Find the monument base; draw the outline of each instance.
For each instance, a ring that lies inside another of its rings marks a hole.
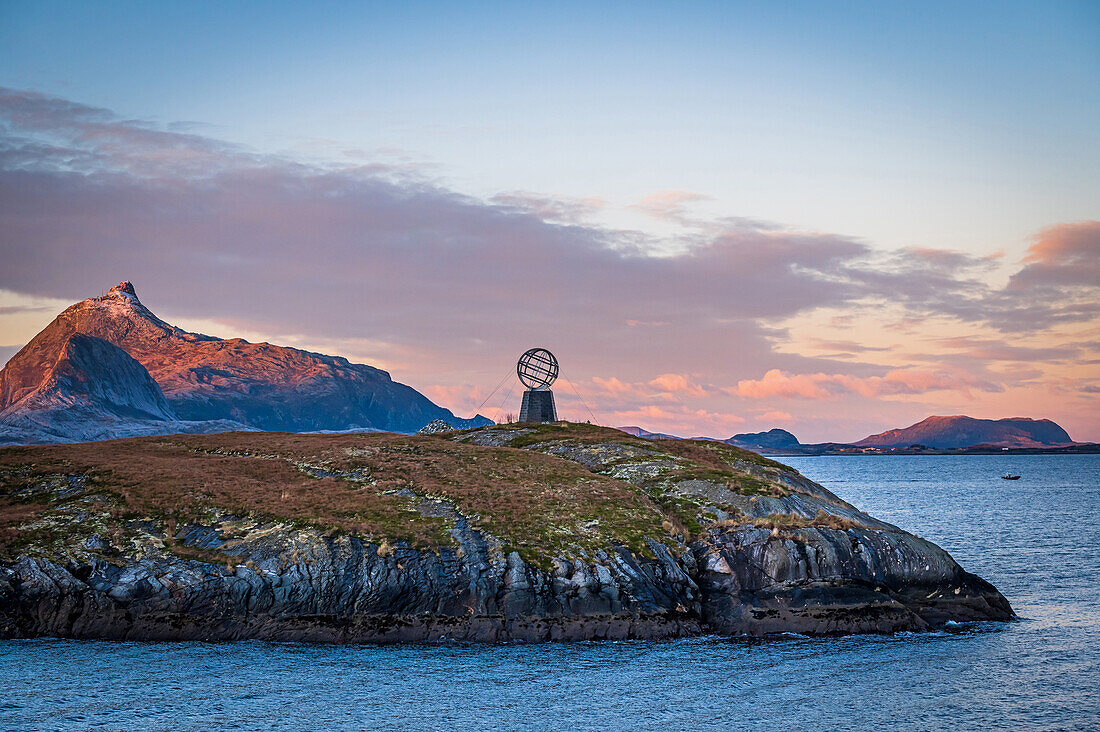
[[[519,422],[541,423],[557,421],[555,405],[552,391],[548,389],[532,389],[524,392],[520,411]]]

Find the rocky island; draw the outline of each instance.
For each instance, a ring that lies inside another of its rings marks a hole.
[[[556,423],[547,425],[504,425],[412,436],[388,433],[320,435],[256,432],[142,437],[104,442],[0,449],[0,636],[138,639],[260,639],[332,642],[403,642],[448,639],[511,641],[648,638],[793,632],[822,635],[930,629],[951,621],[1013,619],[1011,605],[992,585],[963,569],[940,547],[858,510],[789,467],[721,442],[641,438],[586,424]]]

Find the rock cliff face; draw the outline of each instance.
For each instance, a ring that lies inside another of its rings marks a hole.
[[[7,395],[15,400],[0,412],[0,444],[44,443],[99,439],[171,432],[188,433],[249,429],[243,425],[228,421],[181,421],[176,418],[159,387],[143,366],[119,348],[99,338],[73,332],[52,349],[38,347],[29,354],[35,362],[26,374],[33,373],[38,381],[27,378]]]
[[[122,350],[104,340],[74,332],[64,340],[56,353],[43,353],[49,360],[40,367],[44,378],[30,391],[21,390],[13,396],[21,397],[7,409],[40,409],[83,402],[115,417],[149,420],[175,420],[160,388],[141,365]]]
[[[222,339],[186,332],[159,319],[140,302],[131,283],[123,282],[101,297],[87,299],[68,308],[11,359],[0,372],[0,409],[11,416],[19,409],[14,405],[42,384],[54,362],[74,334],[91,336],[117,347],[141,364],[161,391],[174,419],[194,422],[223,420],[261,430],[304,431],[371,429],[413,432],[437,418],[463,428],[490,423],[483,416],[468,420],[459,419],[412,388],[392,380],[385,371],[335,357],[264,343],[255,344],[239,339]],[[89,381],[113,378],[107,368],[85,369]],[[68,440],[89,439],[78,429]],[[152,433],[122,430],[113,436]],[[11,419],[0,420],[0,434],[6,430]],[[128,397],[133,403],[145,398],[137,393]],[[55,439],[64,435],[59,428],[52,431]],[[115,401],[127,401],[125,394]]]
[[[425,436],[237,434],[128,440],[113,443],[0,450],[0,637],[55,636],[142,639],[241,639],[398,642],[450,638],[488,641],[679,637],[706,633],[759,635],[787,631],[815,634],[923,630],[954,621],[1011,619],[1013,610],[993,586],[964,570],[936,545],[864,514],[789,468],[719,443],[641,439],[592,426],[559,424],[537,427],[501,427]]]

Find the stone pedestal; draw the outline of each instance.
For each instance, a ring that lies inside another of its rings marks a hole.
[[[526,422],[537,423],[557,421],[556,410],[552,391],[548,389],[532,389],[524,392],[519,418],[519,422]]]

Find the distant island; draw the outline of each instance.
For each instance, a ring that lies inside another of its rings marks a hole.
[[[1066,431],[1050,419],[1011,418],[995,420],[959,416],[932,416],[906,428],[889,430],[863,439],[853,444],[858,447],[895,448],[914,446],[923,446],[929,448],[954,449],[983,445],[1021,449],[1070,447],[1075,444]]]
[[[787,430],[775,429],[763,432],[737,434],[721,442],[771,456],[911,454],[1100,453],[1100,444],[1074,442],[1064,429],[1049,419],[1034,419],[1017,417],[996,420],[957,416],[932,416],[906,428],[889,430],[852,443],[834,442],[803,444]],[[633,435],[648,438],[673,436],[648,431],[636,426],[619,428]]]

